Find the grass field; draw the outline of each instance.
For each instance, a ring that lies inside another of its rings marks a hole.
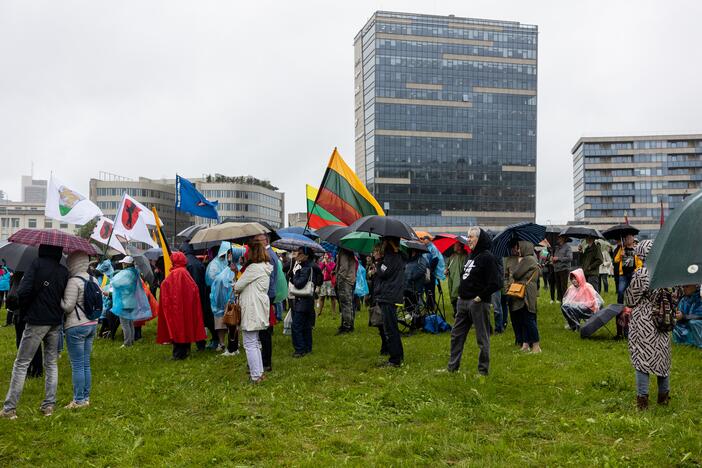
[[[291,359],[291,341],[276,328],[273,368],[267,381],[255,387],[247,382],[245,355],[227,358],[210,351],[196,354],[185,362],[170,362],[170,348],[154,345],[155,323],[145,329],[145,339],[130,349],[119,349],[120,342],[97,340],[93,355],[93,388],[90,408],[70,411],[61,408],[72,399],[68,353],[60,357],[59,409],[48,419],[37,411],[43,395],[43,381],[28,380],[18,411],[18,421],[0,420],[0,466],[115,466],[348,465],[637,466],[699,466],[702,462],[702,351],[678,346],[674,347],[670,407],[656,407],[642,414],[634,409],[634,379],[625,342],[610,340],[605,332],[586,342],[564,328],[557,303],[551,306],[542,291],[539,307],[539,324],[544,352],[539,355],[522,354],[514,348],[512,331],[493,337],[489,378],[477,378],[477,348],[472,332],[468,339],[460,373],[442,373],[448,359],[449,335],[418,334],[403,339],[406,361],[401,369],[378,368],[380,343],[376,329],[366,328],[367,310],[360,313],[354,335],[336,337],[337,318],[326,311],[316,324],[314,353],[302,359]],[[0,328],[0,392],[6,393],[15,352],[13,328]]]

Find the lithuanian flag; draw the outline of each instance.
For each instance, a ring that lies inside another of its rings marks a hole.
[[[314,229],[333,224],[349,225],[361,217],[369,215],[379,215],[384,216],[384,212],[378,203],[352,170],[343,160],[335,147],[330,159],[328,166],[311,207],[308,201],[312,198],[309,189],[315,189],[308,186],[307,198],[308,202],[308,225]]]

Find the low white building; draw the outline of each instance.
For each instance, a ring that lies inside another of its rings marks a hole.
[[[13,234],[23,228],[51,228],[74,234],[77,228],[75,225],[61,222],[44,217],[44,203],[34,203],[16,202],[0,200],[0,241],[6,241]]]

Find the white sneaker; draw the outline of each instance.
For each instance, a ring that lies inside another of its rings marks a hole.
[[[552,300],[550,300],[550,304],[554,304],[554,301]]]
[[[570,326],[567,322],[564,326],[564,329],[569,330],[572,328]]]

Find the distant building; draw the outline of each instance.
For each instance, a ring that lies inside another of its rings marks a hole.
[[[37,180],[32,178],[32,176],[21,176],[21,201],[25,203],[38,203],[45,204],[47,193],[47,180]]]
[[[602,229],[624,222],[626,216],[631,224],[642,230],[641,237],[655,236],[660,227],[661,214],[667,219],[669,212],[681,204],[684,198],[702,188],[702,134],[686,135],[627,136],[609,137],[581,137],[571,151],[573,158],[575,223],[587,223]]]
[[[13,234],[23,228],[44,228],[57,229],[69,233],[74,234],[78,226],[61,222],[44,217],[45,202],[35,203],[14,202],[3,200],[0,203],[0,241],[5,241]]]
[[[355,171],[381,205],[393,216],[397,216],[417,229],[456,232],[477,224],[494,230],[521,221],[534,221],[536,202],[537,45],[538,27],[517,22],[379,11],[363,26],[354,39],[355,135]]]
[[[294,213],[288,213],[288,226],[292,227],[295,226],[301,227],[305,227],[307,223],[307,212],[298,212]]]

